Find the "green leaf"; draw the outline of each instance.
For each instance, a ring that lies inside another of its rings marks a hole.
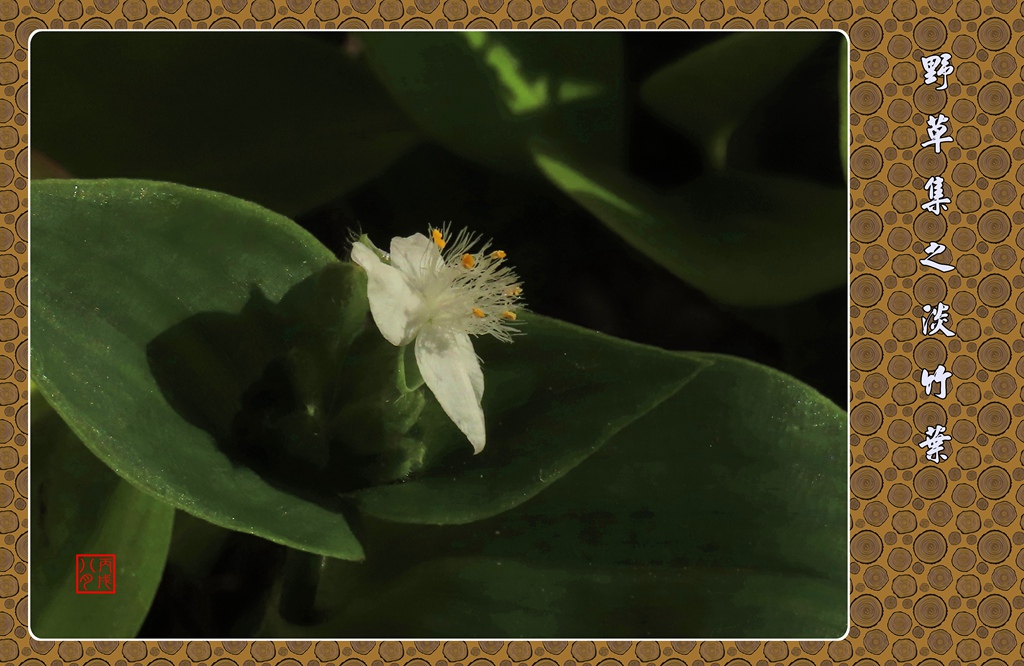
[[[414,129],[365,66],[339,49],[298,34],[193,33],[175,32],[143,35],[105,32],[39,35],[33,42],[33,144],[80,178],[126,177],[168,181],[215,190],[256,202],[288,216],[306,211],[370,180],[406,151],[417,139]]]
[[[31,492],[31,627],[34,635],[45,638],[114,638],[134,636],[141,627],[160,582],[168,552],[174,513],[173,507],[139,491],[113,473],[88,450],[35,389],[32,393]],[[76,554],[113,554],[116,558],[116,592],[112,594],[76,594]]]
[[[367,561],[358,566],[330,560],[324,570],[318,602],[322,614],[318,625],[291,628],[271,613],[263,627],[271,636],[288,627],[306,635],[438,638],[456,633],[465,637],[643,637],[689,636],[731,638],[838,637],[847,629],[847,420],[844,411],[809,387],[767,367],[733,357],[697,353],[705,368],[671,397],[627,427],[565,477],[524,504],[488,520],[460,526],[414,526],[369,519],[363,526]]]
[[[613,33],[580,34],[569,40],[555,35],[483,32],[390,34],[372,31],[358,36],[365,44],[370,65],[397,101],[428,135],[460,155],[497,169],[531,169],[528,141],[542,136],[605,162],[620,163],[624,154],[623,53],[620,36]]]
[[[224,195],[163,183],[115,180],[35,182],[31,198],[34,258],[32,277],[33,379],[82,441],[115,472],[139,488],[212,523],[308,551],[345,559],[361,559],[363,551],[339,511],[303,498],[246,465],[223,444],[230,429],[248,425],[237,421],[247,404],[262,398],[250,391],[281,362],[292,361],[297,385],[319,381],[303,374],[328,368],[365,324],[365,284],[350,265],[338,263],[329,251],[289,220],[257,206]],[[298,458],[316,459],[318,439],[301,437],[312,448],[297,452]]]
[[[448,558],[428,562],[354,603],[340,621],[309,635],[441,638],[456,634],[466,638],[628,638],[641,637],[764,638],[798,636],[837,638],[846,631],[845,584],[769,572],[721,567],[611,567],[593,566],[563,568],[496,558]],[[832,609],[822,608],[821,599],[831,600]]]
[[[499,516],[503,534],[529,535],[531,541],[564,538],[567,525],[588,544],[573,549],[553,547],[544,562],[572,561],[583,550],[596,563],[628,562],[653,566],[677,560],[688,564],[770,570],[846,580],[846,414],[810,387],[765,366],[729,356],[694,354],[707,367],[665,402],[618,435],[579,470],[513,515]],[[530,550],[514,550],[526,543],[512,538],[506,547],[493,542],[482,551],[491,556],[531,556]],[[647,548],[634,552],[626,547],[631,539],[639,539]],[[584,506],[589,514],[565,512],[570,506]],[[685,533],[672,532],[683,522]]]
[[[796,33],[738,32],[714,42],[664,68],[649,78],[640,89],[641,100],[656,114],[691,139],[702,145],[712,165],[720,169],[726,167],[729,138],[750,112],[785,79],[787,74],[827,39],[827,35],[812,33]]]
[[[419,436],[430,451],[446,454],[424,465],[425,473],[400,484],[376,486],[351,493],[363,512],[402,523],[457,524],[481,520],[521,504],[569,472],[597,450],[617,432],[655,407],[698,374],[704,363],[691,355],[676,354],[610,337],[538,315],[527,314],[521,317],[525,334],[510,344],[480,338],[476,350],[484,362],[485,390],[483,405],[487,421],[488,442],[482,453],[473,456],[468,443],[431,398],[420,420]]]
[[[544,147],[536,147],[534,158],[546,177],[626,241],[683,280],[724,304],[757,307],[778,306],[796,302],[845,283],[846,196],[844,191],[792,178],[726,172],[704,174],[670,194],[658,194],[620,171],[594,166],[580,159],[568,159]]]

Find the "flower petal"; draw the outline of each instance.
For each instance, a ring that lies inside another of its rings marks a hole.
[[[433,274],[444,263],[439,249],[435,243],[422,234],[418,233],[408,237],[396,237],[392,239],[390,248],[392,265],[410,278],[414,285],[420,285]]]
[[[408,278],[395,268],[382,262],[369,247],[357,242],[352,246],[352,260],[366,271],[368,278],[368,298],[372,316],[382,335],[392,344],[398,346],[407,344],[417,335],[422,318],[423,303],[422,298],[409,282]]]
[[[467,436],[476,454],[484,449],[486,438],[485,423],[481,403],[484,388],[483,375],[480,364],[468,335],[449,331],[438,327],[427,327],[420,332],[415,345],[415,355],[421,375],[445,412],[458,428]]]

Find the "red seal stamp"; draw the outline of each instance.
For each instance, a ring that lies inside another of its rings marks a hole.
[[[75,581],[77,594],[114,594],[116,590],[116,554],[76,554],[76,564]]]

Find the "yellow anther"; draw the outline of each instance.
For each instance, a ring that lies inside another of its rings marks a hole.
[[[506,253],[501,250],[497,250],[491,253],[491,258],[500,260],[506,258]]]
[[[517,317],[515,313],[511,311],[506,311],[501,314],[502,318],[512,321],[516,321]]]
[[[522,293],[522,289],[518,286],[514,286],[506,290],[504,294],[511,296],[517,296]]]
[[[472,310],[472,312],[475,316],[479,318],[484,318],[485,314],[481,309],[474,307]]]
[[[473,256],[467,253],[462,256],[461,261],[464,268],[469,269],[473,268],[475,264],[475,260]]]
[[[444,249],[446,244],[444,239],[440,230],[434,229],[431,233],[434,242],[439,249]]]

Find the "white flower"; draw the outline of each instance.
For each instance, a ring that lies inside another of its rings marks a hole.
[[[368,278],[368,298],[372,316],[382,335],[393,345],[404,346],[415,340],[415,358],[423,380],[445,412],[467,437],[477,454],[485,447],[486,435],[481,401],[484,389],[483,373],[469,336],[490,334],[507,343],[517,331],[510,324],[516,320],[515,311],[522,291],[516,273],[504,263],[504,251],[488,252],[489,243],[476,252],[470,251],[479,239],[463,230],[450,242],[447,227],[443,229],[429,228],[429,237],[418,233],[405,238],[392,238],[389,255],[373,246],[365,236],[352,245],[352,260],[366,271]]]

